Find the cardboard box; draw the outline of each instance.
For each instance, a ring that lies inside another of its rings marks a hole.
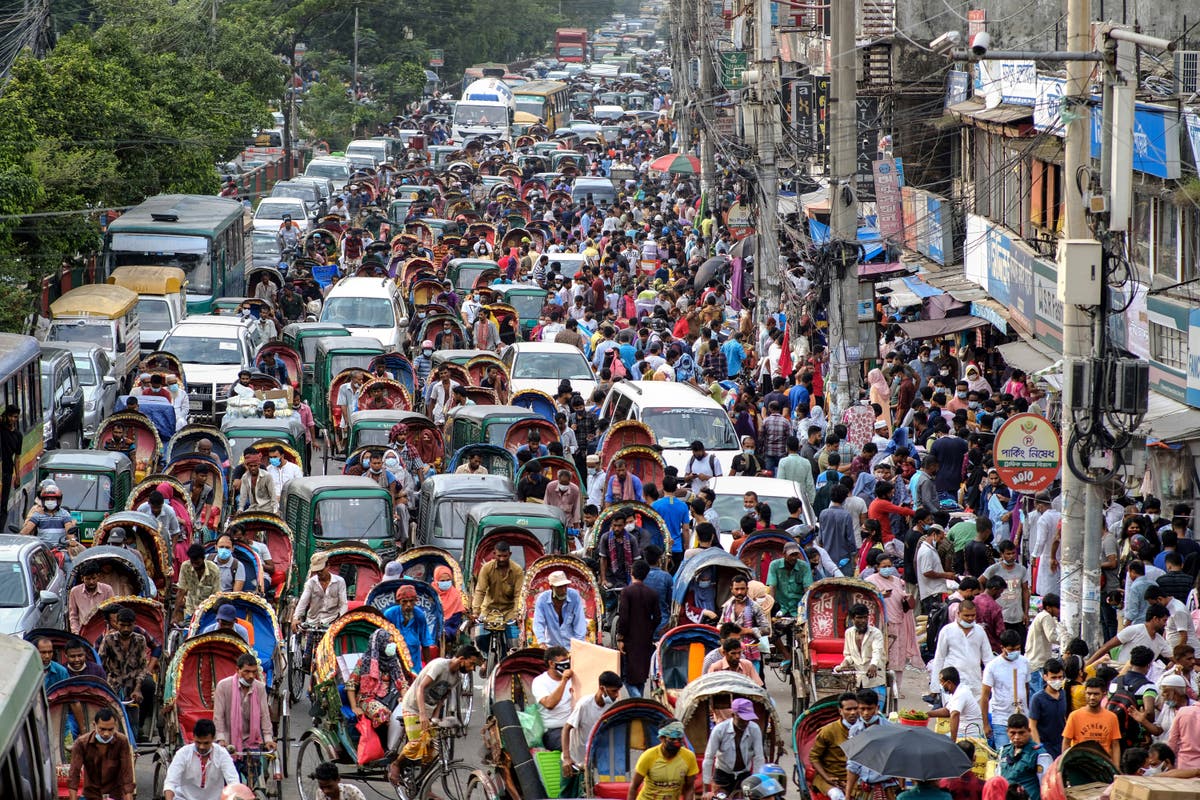
[[[288,407],[292,407],[292,389],[291,386],[276,390],[259,390],[255,392],[256,398],[261,401],[271,400],[277,403],[281,401],[285,402]]]
[[[1172,778],[1133,776],[1117,776],[1114,780],[1111,800],[1192,800],[1200,796],[1200,780]]]
[[[1065,792],[1067,800],[1098,800],[1102,793],[1109,788],[1109,784],[1100,782],[1068,787]]]

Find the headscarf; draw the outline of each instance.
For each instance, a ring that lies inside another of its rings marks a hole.
[[[386,674],[390,676],[393,686],[402,691],[405,684],[398,655],[388,656],[385,652],[386,645],[394,642],[392,636],[386,629],[380,628],[372,633],[368,643],[367,650],[359,663],[361,678],[360,683],[360,691],[366,695],[374,696],[380,684],[382,675]]]
[[[440,565],[434,570],[434,588],[440,598],[444,619],[449,620],[454,614],[466,612],[462,594],[458,588],[452,584],[450,589],[443,591],[438,586],[438,581],[449,580],[453,581],[453,572],[448,566]]]
[[[767,586],[762,582],[755,580],[748,581],[748,597],[763,610],[764,614],[769,615],[774,604],[774,599],[768,595]]]
[[[714,568],[707,567],[695,573],[693,587],[693,598],[696,606],[701,609],[716,612],[716,599],[717,583]],[[703,579],[709,581],[709,586],[701,587],[699,582]]]
[[[908,429],[903,427],[898,427],[893,433],[889,442],[884,451],[885,454],[893,454],[899,447],[907,447],[912,450],[908,437]]]
[[[890,387],[885,377],[879,368],[875,368],[868,372],[867,379],[871,392],[871,398],[873,402],[878,402],[886,407],[890,398]]]
[[[821,431],[822,437],[825,436],[828,424],[823,409],[819,406],[813,406],[810,410],[807,418],[798,423],[800,429],[802,440],[807,437],[809,429],[816,427]]]
[[[978,367],[974,364],[968,364],[965,370],[965,375],[964,379],[967,382],[969,391],[983,392],[984,391],[991,393],[992,389],[989,383],[982,375]]]

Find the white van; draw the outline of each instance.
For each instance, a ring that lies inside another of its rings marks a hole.
[[[387,161],[389,153],[389,145],[387,141],[382,139],[369,139],[367,140],[354,140],[347,147],[345,153],[352,167],[375,167]]]
[[[65,342],[94,344],[104,349],[114,365],[114,374],[121,377],[126,383],[141,359],[141,344],[137,293],[123,287],[106,284],[89,284],[70,290],[50,304],[51,321],[45,340],[49,344]]]
[[[185,274],[181,268],[158,266],[122,266],[114,269],[107,279],[108,283],[128,289],[138,294],[138,311],[142,351],[146,354],[157,349],[161,340],[171,328],[187,316],[186,289],[187,283]]]
[[[400,348],[404,331],[402,325],[404,305],[401,292],[396,283],[388,278],[362,277],[347,277],[335,284],[324,299],[320,322],[343,324],[353,336],[374,337],[386,351]]]
[[[691,456],[690,444],[697,439],[704,444],[707,453],[716,457],[726,475],[730,473],[733,459],[741,451],[739,439],[724,408],[710,396],[690,384],[658,381],[619,381],[614,384],[600,410],[599,417],[605,429],[620,421],[630,419],[642,422],[655,432],[666,465],[677,467],[682,475]]]
[[[324,178],[332,181],[335,189],[339,189],[348,183],[351,173],[350,162],[346,158],[329,156],[313,159],[306,167],[304,175],[307,177]]]

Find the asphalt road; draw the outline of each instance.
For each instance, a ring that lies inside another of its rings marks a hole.
[[[283,780],[282,795],[285,800],[300,800],[295,771],[299,742],[305,731],[312,727],[308,698],[302,698],[290,711],[290,740],[287,744],[289,776]],[[482,729],[486,716],[484,708],[484,679],[476,675],[474,709],[467,737],[460,742],[456,749],[457,757],[473,768],[482,767]],[[770,695],[778,708],[788,752],[779,762],[788,772],[790,780],[793,763],[791,733],[793,720],[790,712],[792,701],[790,688],[768,669],[766,684]],[[926,708],[919,698],[927,691],[928,677],[924,671],[906,670],[902,683],[903,698],[899,702],[901,708]],[[138,789],[137,800],[161,800],[153,796],[154,758],[152,754],[142,754],[137,759],[135,766]],[[396,794],[386,782],[368,782],[356,779],[353,775],[353,767],[345,766],[343,770],[344,780],[360,787],[369,800],[380,797],[394,800]],[[313,466],[319,470],[324,461],[314,453]],[[340,462],[330,462],[331,471],[340,468]],[[449,800],[468,800],[464,797]]]

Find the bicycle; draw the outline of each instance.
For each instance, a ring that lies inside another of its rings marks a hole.
[[[607,586],[602,589],[605,597],[604,606],[604,616],[601,629],[609,634],[609,647],[617,649],[619,621],[619,603],[621,593],[625,587],[621,586]]]
[[[274,766],[278,759],[277,751],[253,749],[231,754],[236,768],[243,783],[254,791],[255,795],[262,800],[270,798],[282,800],[282,772]]]
[[[486,655],[486,674],[492,674],[501,661],[508,655],[510,648],[509,628],[516,625],[515,620],[507,621],[499,619],[488,619],[481,622],[482,627],[489,635]]]
[[[782,646],[777,648],[773,648],[770,654],[765,656],[763,660],[764,666],[770,668],[781,684],[794,686],[794,675],[791,662],[794,643],[795,618],[778,616],[772,619],[772,626],[774,631],[778,636]]]
[[[311,673],[312,659],[316,646],[329,626],[302,623],[289,635],[288,650],[288,688],[290,699],[294,703],[299,701],[304,691],[307,678]]]
[[[424,762],[405,761],[400,768],[400,782],[394,785],[399,800],[459,800],[467,796],[467,787],[473,768],[462,761],[454,758],[454,741],[466,735],[466,726],[458,719],[441,719],[431,722],[435,755]]]

